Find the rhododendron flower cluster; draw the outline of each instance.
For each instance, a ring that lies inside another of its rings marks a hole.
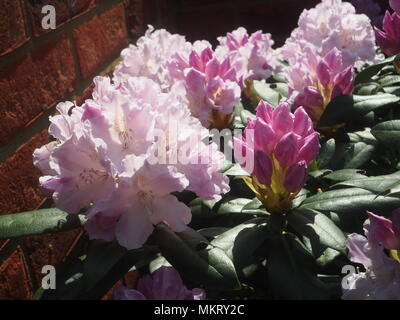
[[[170,33],[164,29],[154,30],[153,26],[149,25],[148,29],[145,34],[137,40],[136,45],[131,45],[121,52],[122,62],[115,68],[114,75],[115,79],[130,77],[136,77],[141,76],[150,78],[159,84],[163,90],[168,90],[172,85],[172,80],[168,68],[168,64],[173,54],[177,52],[189,52],[191,49],[191,43],[187,42],[184,36]]]
[[[294,108],[302,106],[310,116],[314,122],[318,122],[328,104],[334,98],[338,96],[352,93],[354,86],[355,71],[353,67],[349,66],[343,70],[343,63],[341,51],[333,49],[322,58],[316,55],[311,49],[307,48],[305,54],[292,67],[287,69],[285,73],[288,81],[289,89]]]
[[[272,74],[272,72],[278,69],[278,64],[276,52],[271,48],[274,44],[270,34],[259,31],[249,35],[246,29],[241,27],[222,37],[219,37],[218,40],[220,44],[216,50],[216,54],[221,57],[229,56],[234,65],[239,68],[237,71],[243,81],[250,80],[260,80],[269,78]]]
[[[52,117],[49,132],[57,140],[35,151],[35,163],[45,175],[40,180],[42,186],[53,198],[58,208],[70,213],[76,213],[88,207],[86,227],[91,238],[108,240],[117,239],[119,243],[129,249],[141,247],[152,232],[154,223],[166,222],[174,231],[183,231],[191,219],[190,209],[170,193],[188,189],[207,199],[218,199],[220,194],[229,190],[228,179],[216,171],[224,162],[224,157],[215,144],[206,144],[202,141],[210,134],[190,113],[182,98],[171,93],[163,93],[159,85],[147,78],[130,78],[116,86],[111,83],[109,78],[97,77],[92,99],[87,100],[82,107],[74,107],[70,113],[71,103],[63,103],[58,106],[59,115]]]
[[[354,65],[358,68],[367,63],[371,63],[376,60],[375,43],[375,38],[373,29],[369,19],[366,15],[356,13],[354,6],[350,3],[339,0],[321,0],[323,1],[314,8],[309,10],[304,10],[299,19],[298,26],[287,40],[282,49],[282,57],[289,62],[290,65],[295,64],[299,55],[301,56],[307,47],[322,57],[329,53],[332,49],[336,48],[342,52],[343,68]]]
[[[353,300],[366,299],[382,300],[393,299],[400,299],[400,210],[398,209],[392,213],[392,221],[372,213],[368,212],[370,224],[364,228],[365,237],[359,234],[354,233],[349,236],[347,244],[349,251],[349,259],[354,262],[362,264],[367,271],[354,274],[348,279],[349,285],[344,291],[343,299]]]
[[[391,56],[395,55],[400,53],[400,15],[395,12],[392,14],[388,11],[387,11],[384,18],[383,23],[383,31],[375,27],[376,39],[378,44],[386,55]]]
[[[178,272],[173,267],[165,267],[163,266],[156,270],[152,276],[147,275],[139,279],[136,290],[128,288],[124,286],[119,286],[114,292],[114,296],[116,300],[205,300],[205,290],[196,288],[191,290],[187,289],[182,280]]]
[[[320,148],[318,133],[314,131],[311,120],[303,108],[298,108],[292,115],[288,104],[282,103],[274,109],[266,102],[261,101],[257,108],[257,118],[249,121],[244,133],[244,137],[234,139],[235,158],[243,168],[252,174],[251,178],[245,178],[246,182],[270,212],[281,212],[290,209],[293,198],[302,188],[307,178],[307,165],[315,160]],[[249,167],[248,159],[254,159],[254,164]]]
[[[221,59],[217,57],[210,44],[205,41],[194,43],[191,52],[187,55],[179,53],[175,54],[169,66],[171,74],[175,75],[175,79],[182,80],[186,93],[186,97],[190,109],[193,115],[200,120],[204,126],[222,129],[229,126],[232,120],[232,113],[234,108],[240,101],[241,89],[239,85],[241,80],[230,60],[229,55]]]

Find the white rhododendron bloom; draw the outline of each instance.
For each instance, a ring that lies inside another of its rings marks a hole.
[[[372,63],[376,60],[375,39],[374,31],[369,18],[363,14],[357,14],[353,5],[347,2],[340,0],[324,0],[314,8],[309,10],[304,10],[299,19],[298,26],[287,40],[281,51],[282,57],[291,64],[295,63],[298,55],[302,55],[306,47],[309,47],[319,55],[324,56],[334,48],[336,48],[342,52],[343,60],[343,69],[356,63],[356,67],[360,67],[366,63]]]
[[[97,77],[92,99],[86,100],[82,107],[76,107],[71,103],[61,103],[58,107],[59,115],[52,117],[49,132],[56,140],[34,152],[34,163],[45,174],[40,180],[43,190],[52,195],[57,207],[69,213],[76,213],[86,208],[87,221],[85,225],[91,239],[117,240],[122,245],[129,249],[141,247],[152,232],[154,225],[164,221],[175,231],[183,231],[191,219],[190,209],[170,193],[189,190],[206,199],[212,200],[220,198],[220,194],[229,191],[228,178],[217,171],[224,162],[225,158],[216,145],[202,142],[210,135],[197,119],[193,117],[183,99],[173,93],[164,93],[158,84],[149,78],[131,77],[116,85],[112,84],[109,78]]]

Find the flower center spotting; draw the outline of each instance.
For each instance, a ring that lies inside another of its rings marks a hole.
[[[146,190],[146,181],[145,176],[141,175],[137,178],[136,183],[137,187],[139,188],[139,192],[137,194],[139,200],[141,204],[145,207],[146,211],[149,216],[153,215],[154,212],[153,207],[153,203],[154,195],[152,190]]]
[[[80,186],[83,184],[89,185],[93,184],[97,182],[103,181],[107,179],[108,175],[105,171],[97,169],[91,168],[89,169],[84,169],[79,173]]]

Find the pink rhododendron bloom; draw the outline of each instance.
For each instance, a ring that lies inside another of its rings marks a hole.
[[[261,30],[249,35],[246,29],[241,27],[223,37],[219,37],[218,40],[220,44],[216,50],[216,54],[221,57],[229,56],[233,65],[237,67],[237,73],[239,74],[243,81],[250,80],[260,80],[269,78],[274,70],[278,67],[277,57],[272,47],[274,43],[270,34],[264,34]]]
[[[186,104],[182,97],[171,92],[165,94],[158,84],[148,78],[130,77],[114,85],[109,78],[97,77],[92,98],[87,100],[82,107],[73,107],[71,103],[60,104],[58,108],[60,115],[52,117],[49,131],[57,140],[35,151],[34,156],[34,163],[45,175],[40,180],[42,187],[48,194],[52,195],[57,207],[70,213],[76,213],[87,207],[85,226],[91,239],[117,240],[123,246],[129,249],[140,248],[152,232],[154,224],[164,222],[176,231],[183,231],[192,218],[188,207],[176,199],[171,193],[185,190],[191,190],[206,199],[219,199],[221,194],[229,190],[228,178],[217,171],[224,164],[224,155],[220,153],[215,144],[206,144],[202,141],[210,134],[197,119],[192,117]]]
[[[298,108],[292,115],[288,104],[282,103],[274,109],[267,102],[261,101],[258,106],[255,120],[250,119],[244,133],[244,137],[234,139],[235,158],[253,177],[244,179],[270,212],[290,209],[293,198],[302,188],[307,178],[307,165],[315,160],[320,148],[319,135],[313,128],[311,120],[302,107]],[[249,166],[250,160],[254,161],[253,166]]]
[[[145,34],[137,40],[136,45],[131,45],[120,53],[123,60],[116,68],[114,72],[115,79],[133,76],[142,76],[150,78],[156,82],[164,89],[168,89],[172,86],[171,79],[167,65],[170,61],[172,55],[177,52],[188,53],[191,48],[191,44],[185,40],[185,37],[177,34],[172,34],[164,29],[155,30],[150,24]]]
[[[288,67],[285,71],[286,77],[288,81],[289,89],[294,107],[302,106],[315,122],[319,120],[325,109],[331,100],[340,95],[351,94],[354,87],[355,72],[351,65],[343,70],[343,64],[342,55],[339,50],[334,49],[327,54],[322,58],[316,55],[311,49],[307,48],[303,56],[299,57],[298,61],[292,66]]]
[[[199,119],[205,127],[212,127],[221,129],[229,126],[232,119],[231,115],[235,106],[240,102],[241,89],[239,85],[241,79],[238,75],[228,56],[221,59],[217,57],[210,45],[206,41],[194,43],[192,50],[189,55],[178,53],[174,55],[174,58],[170,65],[171,74],[174,74],[177,80],[182,80],[186,91],[186,98],[192,115]]]
[[[346,300],[359,300],[363,299],[384,300],[400,300],[400,263],[398,251],[392,250],[387,250],[387,243],[391,248],[393,243],[399,241],[399,233],[395,234],[393,228],[398,228],[399,224],[399,214],[397,209],[393,214],[393,222],[387,219],[378,216],[369,212],[370,224],[364,228],[365,237],[359,234],[352,233],[348,238],[347,245],[349,250],[348,257],[352,262],[361,264],[365,267],[366,271],[353,274],[348,279],[348,287],[344,289],[342,298]]]
[[[291,65],[297,62],[297,56],[302,54],[307,47],[312,49],[316,54],[322,57],[329,53],[334,48],[338,49],[342,54],[343,63],[342,68],[344,69],[355,64],[357,69],[366,63],[372,63],[376,60],[375,41],[374,31],[368,17],[363,14],[357,14],[353,5],[347,2],[340,0],[321,0],[323,1],[314,8],[309,10],[304,10],[299,19],[298,26],[287,40],[281,51],[283,57]]]
[[[196,288],[191,290],[186,288],[178,272],[173,267],[165,267],[163,266],[155,271],[152,276],[147,275],[139,279],[136,290],[121,286],[115,289],[114,296],[116,300],[205,300],[205,290]]]
[[[400,13],[400,0],[389,0],[389,3],[391,7],[396,13]]]
[[[376,40],[378,44],[386,55],[391,56],[395,55],[400,53],[400,15],[397,13],[390,14],[389,11],[387,11],[384,18],[383,25],[383,31],[376,28],[375,29],[376,36]]]

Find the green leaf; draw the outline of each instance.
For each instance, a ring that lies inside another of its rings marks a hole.
[[[365,96],[349,95],[345,95],[339,96],[332,100],[328,105],[319,122],[319,127],[331,126],[344,123],[347,123],[353,120],[358,120],[370,112],[399,102],[400,98],[394,95],[388,94],[380,94],[378,95]]]
[[[247,126],[248,122],[249,117],[251,119],[255,119],[256,117],[257,116],[253,114],[253,113],[248,110],[243,110],[240,115],[242,123],[245,126]]]
[[[21,237],[31,235],[35,235],[49,233],[54,233],[71,230],[82,226],[85,219],[83,215],[69,214],[57,209],[51,208],[53,209],[45,209],[0,216],[0,239],[5,239]]]
[[[149,261],[154,254],[144,249],[133,250],[129,251],[119,245],[115,242],[95,241],[91,241],[86,254],[80,257],[69,260],[63,267],[62,272],[57,272],[56,285],[56,290],[46,290],[40,299],[62,300],[81,299],[99,299],[104,296],[111,287],[127,272],[137,263],[145,259]]]
[[[174,268],[181,274],[194,282],[205,286],[205,288],[223,291],[233,290],[239,288],[240,286],[232,260],[228,257],[222,249],[207,244],[205,249],[201,246],[208,243],[207,239],[190,228],[181,233],[174,233],[170,228],[163,224],[157,225],[153,236],[161,251],[161,253]]]
[[[260,267],[263,260],[265,260],[265,254],[262,258],[257,255],[257,250],[261,248],[268,235],[268,230],[267,228],[268,218],[256,218],[239,225],[223,233],[215,238],[210,244],[223,250],[226,254],[234,263],[238,275],[240,279],[248,277]]]
[[[343,181],[355,179],[359,179],[357,180],[368,178],[367,176],[363,175],[364,171],[357,169],[341,169],[343,170],[338,170],[331,173],[323,177],[327,179],[334,181]]]
[[[243,198],[235,198],[231,199],[230,197],[225,197],[218,205],[218,207],[216,211],[218,214],[235,213],[241,213],[244,207],[253,201],[251,199]]]
[[[336,224],[325,215],[317,211],[304,209],[295,209],[288,216],[288,221],[291,227],[297,231],[300,235],[305,236],[312,241],[321,243],[321,244],[338,251],[345,253],[346,247],[346,238],[342,231],[338,228]]]
[[[275,83],[271,84],[263,81],[258,81],[254,80],[253,83],[254,92],[259,101],[261,99],[267,102],[273,106],[277,106],[282,97],[288,97],[288,86],[284,83]]]
[[[152,260],[149,265],[149,270],[151,274],[155,272],[155,271],[161,267],[165,266],[167,267],[171,267],[171,265],[163,256],[159,255],[158,255],[156,259]]]
[[[380,123],[374,127],[371,131],[371,132],[377,139],[380,142],[387,146],[387,147],[396,149],[400,149],[400,120],[390,120],[392,121],[388,121]]]
[[[225,167],[218,171],[225,174],[225,175],[232,176],[249,176],[250,174],[245,171],[244,170],[238,163],[231,163],[231,164],[224,166]]]
[[[267,260],[268,280],[270,286],[271,294],[274,299],[329,299],[329,293],[324,285],[317,277],[314,259],[298,238],[291,234],[287,233],[277,237],[271,238],[268,245],[269,253]]]
[[[307,236],[302,236],[301,238],[305,246],[316,259],[316,263],[321,267],[328,267],[337,259],[341,256],[343,256],[343,254],[342,253],[338,251],[321,244],[321,243],[312,238],[312,239],[305,237]]]
[[[244,109],[244,108],[241,102],[239,104],[235,106],[233,114],[233,128],[236,129],[242,129],[246,126],[242,123],[241,113]]]
[[[399,57],[400,55],[396,55],[398,56],[393,56],[381,62],[366,68],[356,75],[355,84],[357,85],[361,83],[363,83],[370,82],[373,76],[374,76],[386,66],[393,63],[397,57]]]
[[[310,191],[304,188],[300,190],[300,191],[293,200],[292,203],[292,208],[296,208],[301,205],[301,204],[307,197]]]
[[[333,190],[320,193],[306,199],[300,207],[315,210],[323,213],[330,214],[331,219],[344,231],[349,232],[362,232],[361,226],[367,217],[366,216],[366,210],[383,214],[388,214],[392,211],[400,206],[400,198],[396,196],[378,196],[378,193],[359,188],[347,188],[345,189]]]
[[[336,146],[335,154],[330,164],[331,168],[340,169],[357,169],[361,167],[370,160],[374,153],[375,149],[374,145],[367,144],[363,142],[358,142],[356,143],[341,143]]]
[[[329,164],[331,160],[334,155],[336,147],[336,143],[334,139],[329,139],[329,140],[325,142],[322,146],[319,154],[317,160],[318,168],[321,169],[325,169],[329,168]]]
[[[379,84],[383,87],[387,87],[395,85],[400,83],[400,76],[398,75],[387,75],[383,77],[382,77],[378,80]]]
[[[396,172],[396,173],[388,175],[379,176],[371,177],[362,177],[360,180],[355,177],[349,177],[347,181],[343,181],[334,185],[334,187],[338,186],[355,187],[365,189],[373,192],[380,193],[390,190],[394,186],[400,182],[400,172]]]

